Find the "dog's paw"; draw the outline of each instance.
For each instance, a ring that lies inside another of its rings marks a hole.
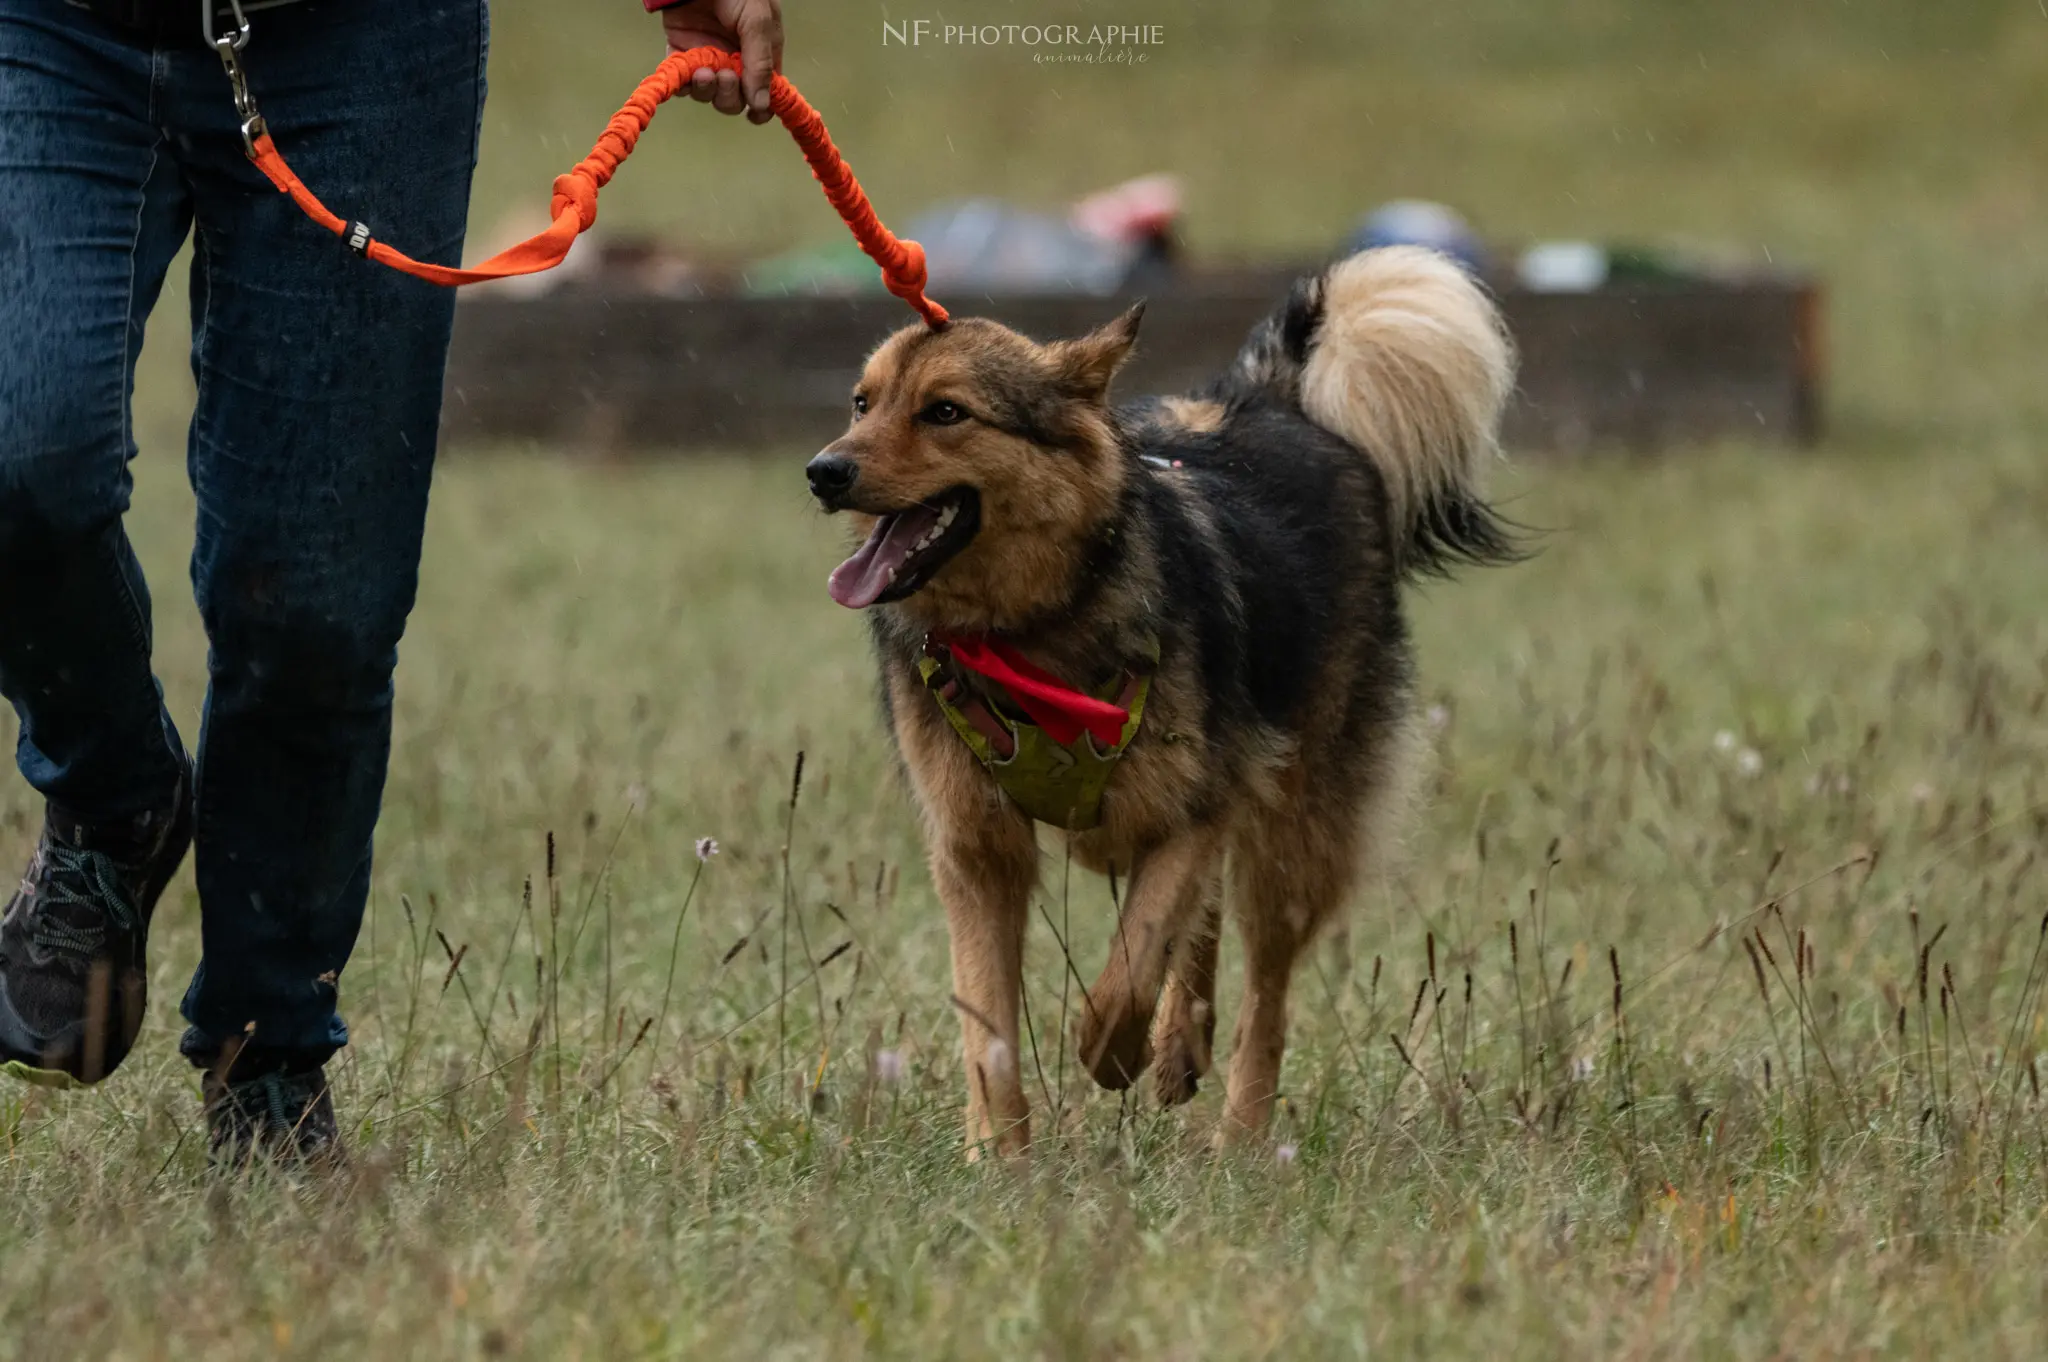
[[[1151,1013],[1126,1001],[1098,1000],[1098,1005],[1086,1007],[1076,1021],[1075,1046],[1084,1066],[1101,1087],[1115,1092],[1129,1088],[1151,1063]]]
[[[1207,1003],[1197,999],[1187,1008],[1169,1007],[1162,1010],[1152,1036],[1154,1089],[1161,1106],[1183,1105],[1197,1095],[1200,1079],[1209,1072],[1212,1060],[1213,1012]]]
[[[1192,1100],[1198,1094],[1201,1072],[1195,1065],[1185,1046],[1175,1044],[1155,1055],[1153,1071],[1154,1090],[1159,1104],[1164,1107],[1182,1105]]]

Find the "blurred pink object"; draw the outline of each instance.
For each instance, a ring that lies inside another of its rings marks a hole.
[[[1106,240],[1134,243],[1157,239],[1167,235],[1181,216],[1183,201],[1180,178],[1168,173],[1157,173],[1133,179],[1078,201],[1071,211],[1071,222],[1083,231]]]

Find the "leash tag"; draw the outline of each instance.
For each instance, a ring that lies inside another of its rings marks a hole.
[[[351,224],[347,239],[348,247],[360,256],[367,258],[367,250],[372,238],[370,229],[367,224],[361,221],[356,221]]]

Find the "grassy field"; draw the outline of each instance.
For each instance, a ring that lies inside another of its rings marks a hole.
[[[174,1058],[174,1000],[199,948],[189,877],[160,910],[146,1045],[115,1081],[88,1093],[0,1090],[0,1356],[840,1356],[2037,1357],[2048,1351],[2048,1114],[2041,1103],[2048,784],[2048,389],[2040,382],[2048,246],[2048,11],[2018,3],[1709,6],[1591,0],[1545,5],[1243,4],[1170,13],[1167,51],[1140,72],[1045,72],[1009,54],[883,51],[877,11],[792,4],[793,71],[885,207],[992,189],[1040,202],[1161,165],[1189,177],[1194,245],[1211,252],[1319,250],[1377,198],[1421,193],[1463,204],[1492,232],[1714,242],[1815,265],[1831,283],[1836,349],[1829,443],[1809,455],[1734,446],[1509,470],[1501,486],[1515,516],[1550,530],[1536,561],[1413,595],[1435,767],[1394,889],[1366,897],[1301,983],[1275,1146],[1222,1161],[1206,1152],[1217,1093],[1171,1114],[1091,1090],[1063,1045],[1065,942],[1089,977],[1109,942],[1107,889],[1055,874],[1032,945],[1030,1082],[1042,1139],[1029,1169],[964,1166],[943,922],[874,711],[860,624],[823,595],[838,533],[806,506],[797,450],[596,468],[539,451],[454,451],[438,486],[422,599],[408,639],[371,922],[343,988],[357,1041],[335,1074],[360,1173],[343,1187],[219,1184],[205,1175],[193,1078]],[[502,2],[478,225],[536,194],[649,58],[639,15]],[[659,125],[606,204],[606,222],[777,247],[833,230],[787,148],[693,110]],[[199,704],[205,648],[182,587],[192,511],[175,456],[187,395],[167,323],[144,367],[135,536],[158,592],[160,673],[183,722]],[[0,786],[0,844],[25,853],[37,810],[18,781]]]

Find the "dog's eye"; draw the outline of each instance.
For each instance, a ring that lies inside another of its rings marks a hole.
[[[961,423],[967,419],[968,413],[955,402],[940,400],[930,404],[919,413],[920,420],[933,425],[948,426]]]
[[[866,395],[857,393],[852,397],[852,408],[855,418],[865,416],[869,410],[869,400]]]

